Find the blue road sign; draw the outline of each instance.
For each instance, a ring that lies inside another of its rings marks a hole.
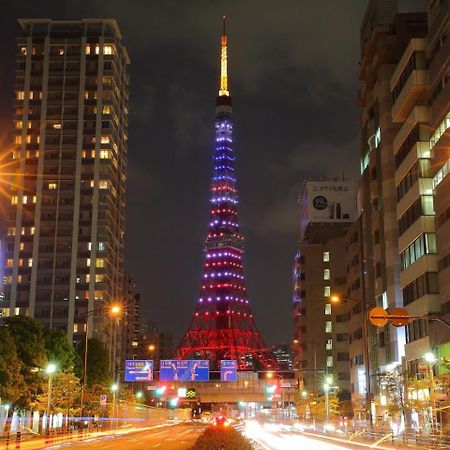
[[[225,381],[224,382],[228,381],[230,382],[237,381],[237,361],[235,360],[221,360],[221,381]]]
[[[153,360],[126,360],[125,369],[125,382],[140,382],[153,381]]]
[[[209,381],[209,360],[160,360],[160,381]]]

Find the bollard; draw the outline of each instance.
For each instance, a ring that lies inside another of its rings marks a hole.
[[[16,436],[16,443],[15,447],[16,449],[20,449],[21,436],[21,432],[19,431],[17,431]]]

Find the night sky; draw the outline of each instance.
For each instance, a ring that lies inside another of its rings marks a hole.
[[[0,133],[4,145],[12,108],[15,40],[20,31],[16,18],[35,17],[58,19],[117,18],[130,58],[130,113],[126,229],[126,269],[136,280],[142,296],[143,316],[180,337],[189,324],[199,292],[203,259],[202,246],[208,223],[209,191],[214,141],[215,98],[218,90],[219,46],[222,14],[227,14],[228,24],[231,94],[233,98],[234,136],[240,205],[240,223],[246,242],[245,268],[249,297],[258,326],[269,344],[289,341],[291,334],[291,267],[298,239],[298,208],[296,202],[302,179],[318,177],[358,177],[358,110],[356,103],[358,85],[359,29],[368,0],[248,0],[244,1],[170,0],[77,0],[2,0],[0,6]],[[425,9],[425,0],[400,1],[403,10]]]

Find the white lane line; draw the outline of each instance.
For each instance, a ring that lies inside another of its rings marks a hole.
[[[158,444],[153,445],[153,448],[158,447],[162,444],[160,443],[156,443]]]

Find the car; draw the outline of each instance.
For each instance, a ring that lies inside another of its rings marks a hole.
[[[222,426],[226,427],[232,424],[233,420],[221,414],[220,414],[213,419],[213,425],[216,426]]]

